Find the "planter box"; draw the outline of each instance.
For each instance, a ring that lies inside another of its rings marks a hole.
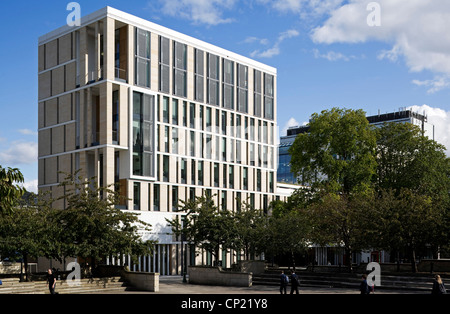
[[[122,273],[122,279],[131,287],[136,290],[142,291],[159,292],[159,273],[137,272],[131,272],[123,270]]]
[[[206,285],[229,286],[250,287],[252,284],[252,272],[241,272],[225,271],[220,267],[198,266],[188,266],[189,283],[194,284]]]

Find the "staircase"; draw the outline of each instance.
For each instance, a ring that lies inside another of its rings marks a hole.
[[[338,288],[354,289],[358,292],[361,281],[361,274],[340,273],[300,271],[297,271],[300,281],[300,286],[309,287]],[[431,293],[433,278],[433,274],[401,274],[389,273],[385,274],[381,273],[381,286],[376,286],[374,291],[381,290],[390,290],[417,291],[425,293]],[[280,271],[266,271],[265,273],[253,275],[253,285],[280,285]],[[445,283],[449,281],[449,277],[445,277],[441,275]],[[289,272],[284,272],[289,275]]]
[[[107,278],[81,279],[78,286],[68,284],[67,280],[57,280],[55,288],[55,291],[60,294],[93,294],[97,293],[101,294],[106,293],[119,293],[127,290],[127,285],[122,281],[120,277],[111,277]],[[9,278],[5,279],[2,279],[2,285],[0,285],[0,294],[49,294],[49,290],[45,281],[19,282],[19,278]]]

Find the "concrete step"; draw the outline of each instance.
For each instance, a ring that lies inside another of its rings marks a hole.
[[[80,279],[79,285],[70,285],[66,280],[57,281],[55,289],[59,294],[65,294],[88,293],[106,291],[124,291],[128,286],[118,277],[110,277],[112,278]],[[0,294],[47,294],[49,291],[45,281],[21,282],[17,279],[8,279],[2,280],[3,284],[0,287]]]
[[[296,273],[298,274],[300,279],[300,284],[303,286],[316,287],[320,286],[325,287],[342,287],[358,289],[361,281],[360,274],[330,273],[321,273],[303,272],[301,271]],[[423,291],[431,291],[433,279],[432,276],[420,275],[409,276],[388,274],[384,276],[382,273],[381,282],[381,286],[375,288],[378,289],[391,289]],[[254,275],[253,278],[253,285],[279,285],[279,273],[269,272],[269,273]],[[444,279],[445,283],[448,279]]]

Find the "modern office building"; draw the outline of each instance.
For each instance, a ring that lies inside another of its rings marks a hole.
[[[276,85],[277,73],[275,68],[115,9],[107,7],[82,18],[80,26],[63,26],[39,38],[39,191],[50,191],[55,198],[64,194],[64,188],[57,186],[64,178],[60,171],[71,173],[80,170],[84,178],[96,177],[98,186],[118,185],[120,193],[129,200],[116,205],[122,209],[139,213],[140,219],[152,224],[152,232],[142,236],[159,241],[154,256],[142,257],[139,264],[133,265],[132,269],[158,272],[163,275],[178,274],[181,270],[181,244],[171,232],[166,221],[182,214],[176,211],[179,202],[209,193],[221,208],[232,211],[240,210],[240,200],[246,200],[257,208],[267,210],[270,202],[276,197],[277,179]],[[191,249],[189,263],[211,264],[211,256],[207,251],[197,257]],[[239,252],[223,252],[223,264],[228,267],[240,257]],[[55,205],[63,209],[66,205],[61,201]]]
[[[414,112],[405,108],[403,108],[398,111],[390,113],[368,116],[367,119],[371,125],[378,127],[387,122],[404,123],[410,123],[419,126],[424,133],[424,135],[429,137],[430,139],[435,140],[434,125],[430,124],[426,115]],[[291,157],[289,153],[289,149],[293,144],[297,135],[299,134],[308,132],[309,125],[292,127],[287,130],[287,135],[280,138],[279,153],[279,160],[277,176],[278,183],[289,184],[298,184],[298,180],[290,170],[290,163]]]

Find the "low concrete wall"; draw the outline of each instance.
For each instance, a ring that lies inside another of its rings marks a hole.
[[[20,274],[20,268],[21,264],[19,263],[15,263],[3,262],[5,263],[0,263],[0,274]]]
[[[227,286],[231,286],[250,287],[252,284],[252,273],[242,272],[223,271],[221,267],[197,266],[188,266],[189,283],[193,284],[210,285]]]
[[[159,273],[137,272],[130,272],[123,270],[122,273],[122,279],[134,289],[142,291],[159,292]]]
[[[450,259],[441,259],[439,260],[435,259],[432,259],[428,260],[423,260],[418,263],[418,271],[421,272],[450,272]]]

